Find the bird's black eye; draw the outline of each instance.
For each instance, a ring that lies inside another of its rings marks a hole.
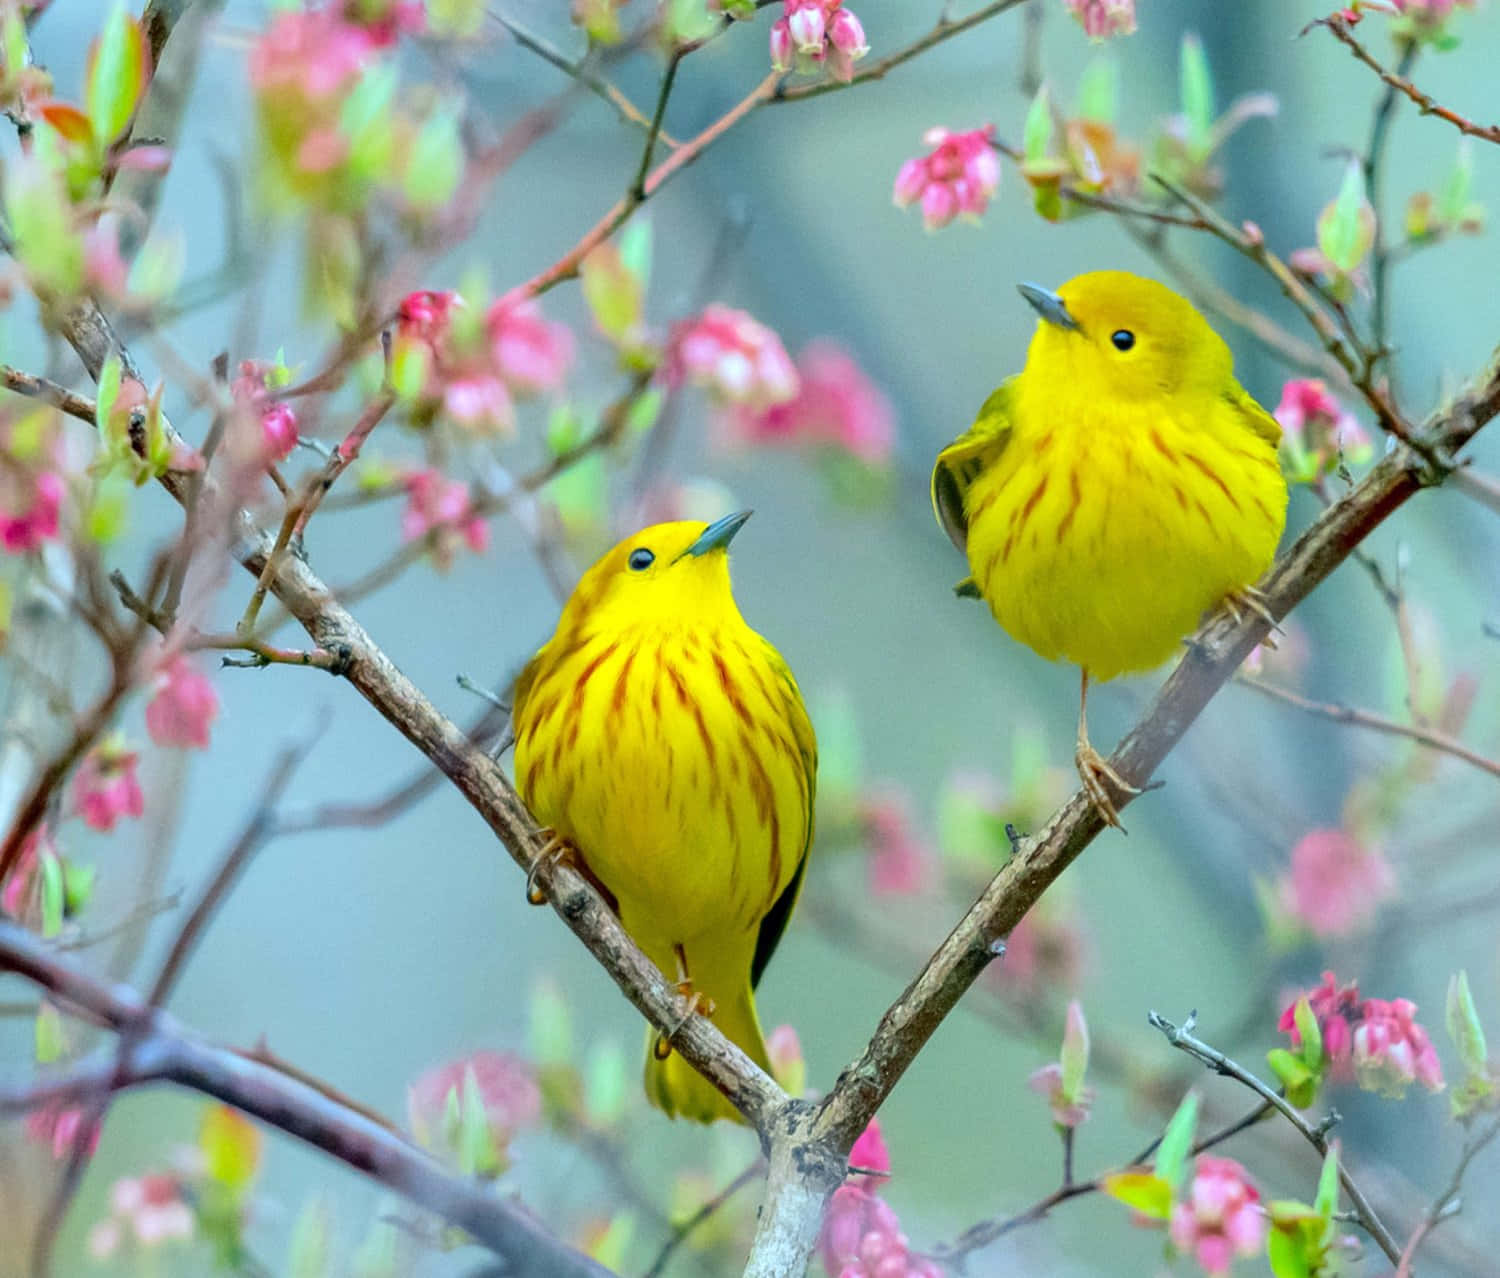
[[[643,547],[633,550],[629,558],[629,566],[632,571],[643,571],[651,566],[655,558],[654,553],[648,549]]]
[[[1118,329],[1111,334],[1111,341],[1116,349],[1123,352],[1132,349],[1136,341],[1135,333],[1126,329]]]

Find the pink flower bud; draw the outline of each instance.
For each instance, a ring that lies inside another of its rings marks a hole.
[[[857,16],[847,9],[839,8],[833,14],[828,24],[827,34],[829,41],[836,50],[855,60],[863,57],[870,51],[862,25]]]
[[[1386,1000],[1367,999],[1362,1009],[1362,1018],[1353,1030],[1353,1057],[1356,1075],[1362,1088],[1399,1098],[1413,1081],[1431,1091],[1440,1091],[1444,1085],[1441,1064],[1426,1032],[1414,1019],[1416,1005],[1405,999]]]
[[[153,683],[155,693],[147,705],[145,714],[148,733],[158,745],[183,748],[205,748],[209,745],[211,725],[219,710],[219,701],[211,682],[194,667],[187,657],[179,654],[173,657],[157,671]]]
[[[516,301],[499,300],[491,307],[485,319],[496,369],[514,394],[522,396],[560,388],[573,355],[573,339],[570,330],[563,324],[549,322],[543,316],[538,302],[529,298]]]
[[[792,69],[795,51],[789,25],[786,18],[781,18],[772,24],[770,31],[770,55],[773,68],[778,71],[785,72]]]
[[[1279,897],[1285,911],[1319,937],[1334,938],[1352,935],[1372,923],[1379,905],[1393,894],[1395,887],[1394,871],[1378,849],[1365,847],[1344,831],[1331,829],[1309,831],[1292,849],[1290,871],[1279,883]]]
[[[61,504],[66,491],[62,476],[44,469],[40,472],[8,474],[0,481],[0,544],[7,553],[19,554],[38,550],[45,541],[55,539],[59,533]]]
[[[892,198],[899,208],[920,200],[925,228],[932,230],[944,226],[960,214],[975,219],[983,215],[1000,182],[1000,167],[994,144],[995,132],[993,124],[963,133],[954,133],[940,126],[927,130],[923,142],[931,149],[928,155],[906,161],[898,172]]]
[[[1136,29],[1135,0],[1064,0],[1065,6],[1082,26],[1090,39],[1103,40],[1114,36],[1133,33]]]
[[[873,1172],[889,1174],[891,1169],[891,1160],[881,1132],[878,1118],[872,1118],[864,1131],[851,1148],[848,1160],[851,1167]]]
[[[292,452],[298,441],[298,420],[295,412],[289,404],[278,401],[267,406],[262,414],[260,423],[268,459],[278,461],[282,460]]]
[[[1260,1204],[1260,1193],[1243,1167],[1234,1160],[1204,1154],[1197,1158],[1187,1198],[1172,1207],[1169,1229],[1172,1244],[1178,1251],[1191,1255],[1207,1274],[1218,1275],[1227,1274],[1235,1256],[1251,1256],[1263,1247],[1268,1230],[1268,1219]]]
[[[661,374],[668,385],[700,384],[728,403],[758,409],[790,400],[799,392],[798,374],[777,335],[744,312],[713,302],[697,318],[677,325],[670,336]]]
[[[110,832],[121,817],[140,817],[144,810],[144,796],[137,777],[138,754],[126,750],[116,741],[107,741],[88,753],[75,772],[72,787],[72,798],[75,809],[89,827],[101,832]]]
[[[799,53],[821,57],[826,33],[825,19],[821,5],[817,0],[804,0],[803,6],[786,14],[789,35]]]

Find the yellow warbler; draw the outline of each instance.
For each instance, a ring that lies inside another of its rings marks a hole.
[[[564,609],[554,635],[522,672],[514,693],[515,769],[519,794],[565,850],[610,896],[622,924],[658,967],[677,978],[683,995],[763,1068],[770,1068],[752,994],[795,906],[813,830],[816,742],[797,684],[778,651],[746,624],[733,601],[726,548],[750,514],[747,510],[712,523],[680,522],[652,526],[620,542],[585,574]],[[722,1095],[657,1037],[649,1037],[644,1086],[651,1101],[664,1111],[705,1122],[739,1115]]]
[[[990,394],[972,427],[938,454],[931,482],[935,512],[953,542],[967,554],[972,576],[958,590],[984,597],[1002,628],[1049,660],[1063,658],[1082,672],[1076,762],[1083,784],[1105,820],[1120,824],[1106,781],[1122,793],[1135,792],[1088,742],[1086,719],[1088,682],[1152,668],[1167,660],[1206,612],[1228,599],[1264,611],[1248,587],[1271,563],[1283,528],[1288,494],[1277,460],[1279,425],[1235,380],[1229,348],[1189,302],[1157,282],[1120,271],[1081,274],[1054,293],[1026,283],[1019,290],[1041,316],[1023,371]]]

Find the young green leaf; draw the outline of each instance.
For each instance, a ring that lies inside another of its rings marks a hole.
[[[1181,1182],[1192,1145],[1199,1110],[1199,1097],[1195,1091],[1188,1091],[1167,1126],[1157,1150],[1154,1165],[1155,1173],[1174,1190]]]
[[[1331,264],[1346,275],[1357,269],[1372,248],[1376,233],[1376,214],[1367,197],[1363,171],[1358,161],[1351,161],[1347,167],[1338,195],[1322,212],[1317,221],[1318,247]]]
[[[1114,58],[1102,53],[1089,62],[1080,77],[1077,95],[1076,116],[1080,119],[1113,126],[1117,118],[1119,105],[1119,67]]]
[[[1171,1214],[1173,1192],[1170,1184],[1155,1173],[1137,1169],[1108,1174],[1103,1179],[1101,1187],[1106,1195],[1152,1219],[1166,1221]]]
[[[121,137],[130,123],[146,87],[148,75],[148,51],[144,31],[127,10],[123,0],[116,0],[107,17],[102,31],[91,47],[86,73],[85,108],[97,141],[101,147],[110,145]]]

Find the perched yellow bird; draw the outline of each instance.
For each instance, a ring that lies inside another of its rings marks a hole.
[[[1208,611],[1227,600],[1265,611],[1248,588],[1271,564],[1285,521],[1287,491],[1278,462],[1279,424],[1236,382],[1228,346],[1188,301],[1153,280],[1113,271],[1080,275],[1054,293],[1027,283],[1019,291],[1041,316],[1022,371],[989,395],[972,427],[938,454],[932,478],[932,497],[938,520],[968,560],[972,575],[958,591],[984,597],[1002,628],[1045,658],[1077,664],[1082,672],[1076,762],[1084,787],[1107,822],[1120,825],[1110,789],[1136,793],[1089,743],[1085,714],[1089,682],[1152,668],[1167,660]]]
[[[531,810],[612,900],[623,926],[662,971],[675,976],[691,1011],[701,1011],[764,1069],[770,1066],[752,995],[793,911],[812,838],[817,743],[795,679],[776,649],[746,624],[733,600],[726,547],[751,513],[746,510],[713,523],[677,522],[650,527],[620,542],[585,574],[566,605],[553,636],[525,668],[514,691],[515,773],[519,792]],[[645,1075],[647,1097],[665,1112],[706,1122],[739,1114],[659,1036],[649,1036]]]

